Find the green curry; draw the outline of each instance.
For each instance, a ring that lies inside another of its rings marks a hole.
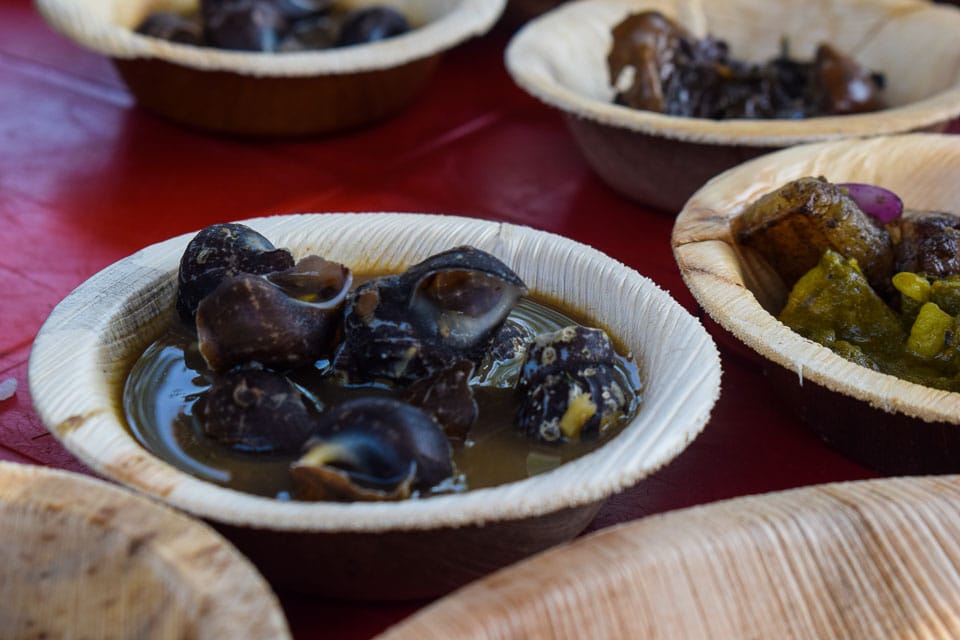
[[[960,392],[960,276],[933,277],[909,272],[898,273],[892,279],[892,285],[899,297],[899,310],[894,310],[869,285],[856,260],[846,258],[828,248],[817,265],[796,281],[779,319],[797,332],[828,347],[840,355],[863,366],[923,385]]]

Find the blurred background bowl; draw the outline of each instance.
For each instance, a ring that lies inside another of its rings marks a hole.
[[[133,360],[173,321],[178,263],[191,234],[151,246],[93,276],[57,306],[37,336],[30,358],[30,391],[39,416],[66,447],[96,472],[213,522],[276,584],[292,590],[363,599],[411,599],[438,595],[488,572],[577,535],[587,526],[605,499],[657,470],[683,450],[704,427],[719,393],[720,367],[717,348],[699,322],[647,278],[593,249],[560,236],[512,225],[447,216],[406,214],[319,214],[255,219],[247,222],[280,247],[289,247],[297,258],[313,252],[369,274],[398,272],[432,254],[466,243],[496,254],[524,279],[531,291],[598,322],[637,360],[644,383],[642,408],[623,431],[587,455],[530,478],[490,488],[391,503],[315,503],[283,501],[246,494],[204,481],[171,466],[137,443],[127,426],[119,396]]]
[[[678,212],[688,197],[709,178],[752,157],[786,146],[840,138],[940,129],[960,114],[960,10],[919,0],[839,0],[818,2],[815,11],[803,0],[715,0],[586,0],[566,3],[529,23],[512,40],[506,52],[506,64],[514,80],[532,95],[563,112],[576,143],[593,170],[614,189],[635,201],[671,212]],[[868,69],[885,73],[888,109],[873,113],[791,120],[714,120],[671,116],[615,105],[606,59],[612,41],[611,28],[630,13],[656,9],[701,37],[709,34],[729,42],[732,57],[761,63],[779,53],[782,39],[787,38],[792,57],[810,60],[819,42],[827,42]]]
[[[906,208],[960,213],[960,136],[937,134],[906,134],[896,136],[805,145],[762,156],[717,176],[692,196],[676,220],[672,240],[674,253],[685,282],[703,309],[724,329],[762,356],[778,393],[819,436],[846,455],[881,472],[891,474],[960,472],[960,394],[911,383],[850,362],[826,347],[801,336],[776,319],[788,294],[784,284],[759,254],[735,242],[740,217],[746,206],[761,196],[803,176],[823,176],[831,182],[859,182],[879,185],[900,195]]]
[[[140,35],[133,30],[151,11],[195,11],[198,0],[36,0],[37,8],[53,28],[85,47],[110,57],[139,105],[179,123],[212,132],[252,135],[295,135],[320,134],[352,129],[384,119],[410,103],[430,78],[444,51],[473,36],[485,33],[498,19],[507,0],[394,0],[390,3],[373,0],[342,0],[336,5],[350,8],[386,3],[402,12],[414,27],[410,32],[373,43],[310,51],[262,53],[193,46]]]
[[[503,16],[503,21],[511,28],[516,28],[523,25],[528,21],[566,2],[568,0],[507,0],[507,4]]]

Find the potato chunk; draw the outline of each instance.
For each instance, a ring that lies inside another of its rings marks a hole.
[[[886,230],[861,210],[842,188],[821,178],[806,177],[791,182],[753,202],[740,217],[738,239],[741,244],[751,247],[761,254],[789,287],[818,263],[825,250],[830,249],[847,258],[855,259],[870,283],[881,292],[889,289],[889,281],[892,274],[893,256],[892,242]]]

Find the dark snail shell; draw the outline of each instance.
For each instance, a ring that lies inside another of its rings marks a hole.
[[[435,420],[422,410],[400,401],[386,398],[362,398],[345,402],[323,413],[317,423],[317,436],[306,443],[303,456],[290,467],[300,489],[298,497],[313,500],[396,500],[409,498],[413,491],[427,490],[453,475],[452,451],[449,442]]]
[[[394,450],[384,447],[380,439],[364,432],[350,432],[335,435],[325,440],[311,440],[305,448],[306,452],[299,460],[291,465],[291,472],[297,483],[297,498],[302,500],[321,501],[394,501],[408,499],[412,493],[412,486],[416,473],[416,465],[410,460],[399,455]]]
[[[493,336],[516,303],[528,291],[523,281],[498,258],[472,247],[459,247],[430,257],[399,275],[378,279],[359,288],[345,308],[344,339],[335,359],[335,368],[354,382],[384,379],[405,384],[443,368],[459,358],[480,359]]]
[[[291,26],[279,46],[280,51],[307,51],[313,49],[323,49],[331,47],[335,44],[339,28],[339,21],[330,14],[317,14],[297,19]]]
[[[194,411],[205,434],[221,443],[240,450],[262,452],[293,453],[299,450],[314,431],[315,418],[308,410],[298,389],[285,377],[275,372],[258,369],[243,369],[229,372],[217,379],[195,404]]]
[[[627,404],[628,396],[614,369],[615,350],[604,330],[571,325],[558,331],[537,336],[528,349],[518,387],[522,395],[516,426],[530,437],[547,442],[555,442],[596,433],[621,414]]]
[[[426,411],[440,424],[446,434],[461,441],[465,440],[468,432],[478,417],[479,409],[470,383],[475,367],[473,361],[461,359],[429,376],[416,381],[405,390],[402,396],[403,400]]]
[[[298,20],[318,15],[326,15],[334,4],[334,0],[274,0],[274,3],[287,18],[293,20]]]
[[[536,335],[534,329],[508,318],[493,336],[484,356],[478,364],[474,376],[474,382],[484,386],[507,389],[514,389],[517,385],[520,371],[528,346]]]
[[[620,414],[627,403],[627,397],[611,365],[595,365],[573,373],[564,373],[551,375],[529,388],[522,402],[518,415],[517,423],[519,428],[530,437],[546,442],[556,442],[564,439],[573,440],[584,436],[595,435]]]
[[[434,255],[408,269],[400,278],[404,285],[409,288],[411,320],[421,336],[450,349],[467,352],[479,345],[485,345],[500,326],[516,303],[528,291],[525,284],[505,263],[488,253],[466,245]]]
[[[201,45],[203,36],[202,27],[199,20],[172,12],[159,12],[150,13],[136,28],[136,32],[144,35],[184,44]]]
[[[537,335],[528,347],[521,374],[521,384],[529,386],[553,374],[575,371],[582,368],[598,364],[613,364],[616,356],[615,350],[606,332],[601,329],[572,325],[553,332]]]
[[[289,26],[288,18],[277,4],[270,0],[201,0],[201,13],[203,18],[205,40],[208,45],[225,49],[249,51],[277,51],[282,35]]]
[[[267,276],[241,274],[227,279],[201,302],[195,315],[200,351],[210,368],[216,371],[223,371],[238,364],[253,362],[280,369],[291,368],[310,364],[331,354],[339,326],[341,308],[352,282],[352,275],[347,267],[311,255],[289,270]]]
[[[347,46],[378,41],[400,35],[410,30],[410,25],[406,17],[395,9],[385,6],[374,6],[351,12],[344,21],[335,46]]]
[[[183,320],[192,326],[197,308],[201,300],[212,292],[226,278],[243,273],[266,274],[291,268],[295,264],[292,255],[285,249],[278,249],[261,234],[242,224],[230,223],[212,225],[203,229],[189,242],[180,262],[178,277],[177,312]]]
[[[399,284],[397,275],[369,281],[360,286],[349,296],[344,309],[344,337],[335,354],[334,367],[339,373],[352,382],[366,382],[380,380],[399,382],[410,382],[428,374],[433,365],[425,361],[431,353],[424,353],[424,346],[410,323],[402,320],[397,310],[405,308],[405,295]]]
[[[493,337],[487,356],[491,361],[505,361],[517,359],[522,356],[533,337],[533,332],[524,326],[507,319]]]

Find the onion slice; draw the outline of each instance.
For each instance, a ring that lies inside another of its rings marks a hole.
[[[844,189],[850,197],[854,200],[861,210],[877,219],[882,223],[887,223],[897,218],[902,214],[903,208],[902,200],[893,191],[874,185],[858,183],[839,183],[838,186]]]

